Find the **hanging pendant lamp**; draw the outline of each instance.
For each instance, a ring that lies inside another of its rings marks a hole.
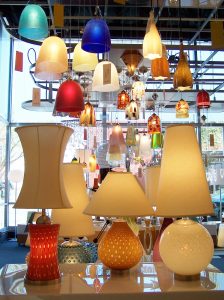
[[[112,131],[110,138],[110,143],[113,145],[118,145],[122,154],[125,153],[126,153],[126,145],[121,126],[118,124],[117,124],[113,126]]]
[[[162,48],[162,56],[161,58],[157,58],[151,61],[151,75],[154,80],[165,80],[170,78],[169,61],[168,63],[167,57],[167,53],[165,45],[163,43]]]
[[[126,145],[129,146],[135,146],[136,144],[136,130],[133,125],[129,125],[127,129],[126,138]]]
[[[189,116],[189,106],[187,102],[185,100],[181,99],[177,102],[176,107],[176,118],[188,118]]]
[[[81,42],[79,42],[75,47],[73,57],[73,62],[72,66],[74,71],[79,72],[86,72],[94,70],[98,62],[97,54],[93,53],[85,52],[87,51],[82,50],[81,46]]]
[[[143,57],[141,53],[137,50],[125,50],[121,57],[122,60],[127,67],[128,71],[131,77],[132,76],[133,76],[136,69],[141,61],[142,61]]]
[[[139,118],[139,107],[136,101],[132,100],[131,100],[129,104],[126,106],[125,113],[127,119],[130,120],[138,120]]]
[[[181,41],[180,47],[179,62],[178,62],[176,70],[174,74],[173,81],[174,88],[179,91],[191,90],[193,85],[193,80],[192,76],[187,60],[185,53],[183,51],[183,44]]]
[[[96,126],[96,123],[95,112],[94,108],[89,101],[84,105],[84,109],[81,114],[80,119],[80,125],[83,126]]]
[[[163,142],[163,138],[162,133],[153,133],[151,139],[151,148],[154,149],[162,148]]]
[[[83,93],[81,89],[81,86],[76,82],[70,79],[68,79],[61,84],[58,90],[56,98],[55,107],[56,111],[61,112],[79,112],[83,110],[84,108],[84,104]]]
[[[148,134],[144,134],[140,136],[139,154],[140,157],[144,159],[150,158],[151,156],[151,142],[150,138]]]
[[[124,110],[125,110],[126,107],[130,101],[130,98],[128,94],[125,90],[122,90],[118,95],[117,105],[117,109]]]
[[[147,58],[151,60],[162,57],[162,45],[160,36],[155,24],[153,11],[150,11],[150,15],[147,26],[146,31],[143,42],[143,54],[144,58]]]
[[[210,108],[211,105],[209,93],[207,91],[203,90],[202,90],[198,92],[196,100],[197,108],[199,109],[206,108]]]
[[[96,156],[95,154],[91,154],[89,158],[89,171],[91,172],[95,172],[96,170],[97,163]]]
[[[161,122],[159,116],[157,114],[153,113],[148,119],[148,134],[160,133],[161,131]]]
[[[19,23],[18,31],[19,35],[32,40],[40,40],[46,38],[48,35],[48,24],[46,15],[43,9],[38,5],[33,4],[29,4],[24,8],[20,16]]]
[[[62,39],[56,36],[51,36],[46,39],[42,43],[36,64],[35,71],[35,76],[39,79],[50,81],[55,80],[57,80],[59,76],[63,73],[67,71],[68,71],[68,62],[66,45]]]
[[[133,100],[140,100],[144,97],[145,93],[145,86],[143,82],[141,81],[135,81],[132,85],[132,96]]]
[[[98,63],[95,69],[93,77],[92,87],[92,91],[105,92],[111,92],[116,91],[120,89],[118,73],[114,64],[108,61],[103,61],[99,63]]]
[[[108,162],[119,161],[121,161],[122,157],[122,155],[120,147],[116,140],[112,137],[112,133],[109,138],[109,143],[107,159]]]

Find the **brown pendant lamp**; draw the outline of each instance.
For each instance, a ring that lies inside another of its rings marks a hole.
[[[192,76],[187,60],[186,56],[183,50],[183,44],[181,41],[180,47],[179,62],[178,62],[176,70],[174,74],[173,83],[175,89],[179,91],[191,90],[193,85],[193,80]]]
[[[153,79],[156,80],[165,80],[170,78],[169,61],[168,63],[167,57],[167,53],[166,48],[164,44],[162,44],[162,56],[161,58],[157,58],[151,61],[151,74]]]
[[[80,126],[96,126],[96,122],[95,111],[93,106],[89,101],[84,105],[84,109],[81,113],[80,118]]]
[[[176,118],[188,118],[189,116],[189,107],[188,102],[183,99],[181,99],[177,102],[176,107]]]
[[[125,50],[121,57],[122,60],[127,67],[128,71],[131,77],[132,76],[133,76],[136,69],[141,61],[142,61],[143,57],[141,53],[137,50]]]

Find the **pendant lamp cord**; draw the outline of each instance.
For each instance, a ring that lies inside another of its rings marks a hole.
[[[107,219],[103,226],[98,234],[96,238],[93,239],[94,244],[95,243],[98,243],[99,240],[102,235],[109,224],[111,224],[111,221],[108,219]]]
[[[182,43],[183,42],[182,29],[182,24],[181,9],[181,0],[179,0],[179,34],[180,42]]]

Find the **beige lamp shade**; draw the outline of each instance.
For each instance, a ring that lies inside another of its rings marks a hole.
[[[117,124],[113,126],[111,135],[110,136],[110,145],[118,145],[121,153],[126,153],[127,147],[126,149],[126,144],[123,133],[121,126],[118,124]]]
[[[79,72],[86,72],[94,70],[98,62],[97,54],[84,51],[81,47],[81,42],[80,42],[75,46],[73,58],[73,62],[72,66],[74,71]]]
[[[120,89],[118,74],[116,68],[114,64],[108,61],[105,61],[98,63],[95,69],[93,77],[92,87],[92,91],[106,92],[110,92],[117,91]]]
[[[85,214],[91,215],[106,216],[110,217],[133,216],[148,216],[153,214],[153,211],[147,198],[143,190],[134,175],[130,173],[109,172],[105,178],[97,191],[93,196],[92,199],[84,211]]]
[[[162,45],[160,36],[155,24],[153,11],[151,11],[147,26],[146,33],[144,37],[143,44],[143,54],[144,58],[147,58],[151,60],[162,57]]]
[[[139,152],[139,156],[143,158],[146,158],[151,156],[151,140],[149,135],[148,134],[144,134],[140,136]]]
[[[145,171],[145,190],[147,198],[149,199],[152,207],[156,207],[157,205],[157,197],[158,187],[160,172],[160,166],[158,165],[154,165],[156,166],[151,166],[146,168]]]
[[[177,125],[173,126],[167,127],[164,142],[163,155],[162,159],[157,199],[157,206],[156,215],[160,216],[169,217],[196,216],[203,215],[209,215],[213,214],[213,208],[210,194],[202,159],[194,128],[192,125]]]
[[[23,184],[17,201],[14,206],[14,208],[35,209],[40,209],[61,208],[72,207],[65,191],[65,187],[62,181],[62,165],[65,148],[69,138],[73,131],[72,129],[64,126],[54,125],[31,125],[29,126],[17,127],[15,130],[19,136],[23,148],[25,164],[25,170]]]
[[[60,224],[59,236],[66,237],[72,237],[76,236],[80,237],[93,235],[94,233],[92,218],[83,214],[83,211],[89,202],[89,200],[86,189],[86,184],[84,178],[83,169],[81,164],[67,163],[69,164],[63,164],[62,169],[64,186],[69,200],[73,208],[69,209],[52,209],[52,222]]]
[[[62,73],[67,71],[68,69],[68,62],[66,45],[62,39],[56,36],[50,36],[44,40],[41,46],[40,50],[36,64],[35,71],[35,75],[38,79],[52,81],[52,80],[56,80],[60,78]]]

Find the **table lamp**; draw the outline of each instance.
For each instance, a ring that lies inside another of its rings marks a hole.
[[[213,255],[213,242],[209,233],[203,226],[196,222],[192,221],[189,217],[208,215],[213,215],[213,208],[208,185],[201,155],[194,128],[192,125],[177,125],[167,127],[165,136],[164,147],[158,188],[156,216],[184,218],[175,221],[165,229],[161,237],[159,248],[161,257],[166,266],[175,273],[175,278],[182,280],[192,280],[200,278],[200,271],[207,267]]]
[[[71,205],[67,196],[62,179],[62,164],[65,148],[68,140],[73,131],[71,128],[58,125],[34,125],[18,127],[15,130],[19,136],[23,148],[25,164],[25,170],[23,184],[21,190],[14,208],[33,209],[42,209],[42,216],[36,220],[38,224],[29,224],[30,244],[30,251],[28,267],[25,279],[27,283],[35,284],[39,283],[43,284],[60,280],[60,275],[58,266],[57,251],[57,241],[59,230],[59,224],[50,224],[50,220],[46,215],[45,210],[55,208],[70,208]]]
[[[60,227],[59,236],[64,237],[68,237],[71,239],[65,242],[58,246],[58,251],[59,263],[70,263],[85,262],[87,263],[91,261],[90,253],[86,249],[82,244],[74,240],[74,237],[81,237],[94,235],[95,231],[94,230],[92,218],[88,216],[83,214],[83,211],[89,202],[89,200],[86,189],[86,184],[84,178],[83,169],[82,164],[66,163],[68,164],[63,164],[63,179],[66,192],[71,204],[74,207],[70,209],[53,209],[51,217],[53,223],[59,223]]]
[[[154,213],[150,206],[150,202],[146,197],[144,192],[134,175],[128,172],[127,173],[121,172],[109,172],[98,189],[93,195],[92,199],[84,211],[85,214],[109,217],[120,217],[124,216],[128,217],[148,216]],[[111,227],[101,240],[98,246],[98,255],[103,264],[110,268],[110,269],[121,270],[129,269],[138,263],[141,258],[143,253],[142,246],[138,237],[133,232],[125,221],[117,219],[119,220],[114,221]]]

